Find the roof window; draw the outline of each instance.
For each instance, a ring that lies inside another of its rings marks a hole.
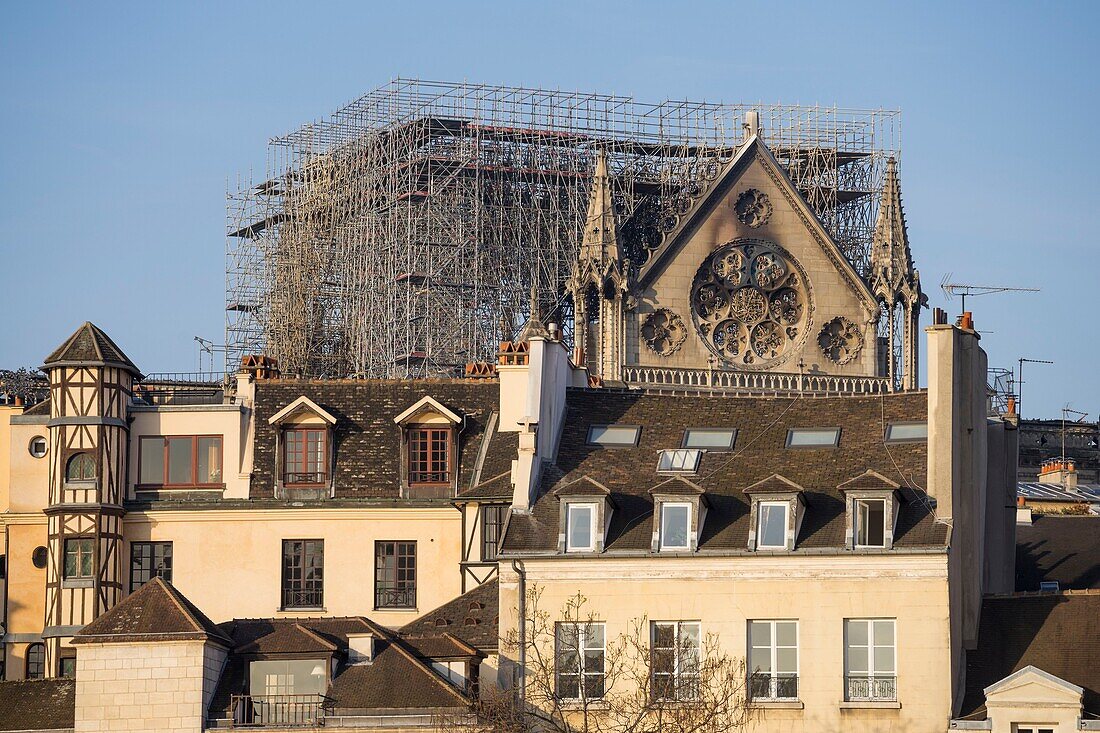
[[[841,428],[790,428],[787,435],[786,448],[829,448],[838,446]]]
[[[703,451],[695,449],[669,449],[660,451],[657,472],[661,474],[693,474],[697,472],[701,456]]]
[[[914,442],[927,441],[927,422],[923,421],[914,421],[912,422],[892,422],[887,425],[885,436],[885,441],[889,443]]]
[[[587,443],[591,445],[598,445],[606,447],[632,447],[637,445],[640,432],[640,426],[624,425],[591,425],[588,430]]]
[[[735,443],[737,431],[731,428],[689,428],[684,431],[681,448],[702,449],[717,452],[732,451]]]

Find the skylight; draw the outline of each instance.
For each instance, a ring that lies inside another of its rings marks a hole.
[[[702,449],[716,452],[733,450],[737,433],[736,429],[728,428],[688,428],[684,432],[681,448]]]
[[[786,446],[790,448],[829,448],[838,446],[841,428],[791,428],[788,432]]]
[[[670,449],[660,451],[657,473],[666,474],[693,474],[697,472],[702,452],[696,449]]]
[[[631,447],[637,445],[640,432],[640,426],[624,425],[591,425],[588,432],[587,443],[591,445],[598,445],[608,447]]]
[[[887,425],[885,436],[885,440],[889,443],[927,441],[927,422],[922,421],[918,422],[894,422]]]

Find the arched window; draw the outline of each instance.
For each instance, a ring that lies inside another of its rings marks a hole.
[[[34,643],[28,646],[26,654],[26,679],[40,679],[44,677],[45,665],[45,648],[43,643]]]
[[[66,481],[88,481],[95,480],[96,474],[95,463],[91,456],[87,453],[77,453],[70,458],[66,466],[65,477]]]

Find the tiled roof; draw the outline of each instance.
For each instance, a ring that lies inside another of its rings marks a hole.
[[[407,625],[400,630],[401,636],[422,637],[427,635],[447,633],[479,650],[487,652],[496,651],[498,643],[499,589],[498,581],[493,579],[465,593]]]
[[[803,487],[806,513],[795,549],[845,547],[845,502],[838,486],[870,469],[905,487],[894,542],[896,548],[945,546],[948,527],[936,522],[925,493],[927,450],[926,442],[884,444],[885,423],[927,419],[927,395],[921,392],[869,397],[806,398],[751,398],[662,395],[623,391],[570,389],[567,398],[567,414],[556,464],[544,472],[542,492],[529,515],[512,514],[503,544],[505,552],[555,552],[558,544],[559,496],[553,490],[584,478],[608,487],[614,507],[605,551],[649,552],[651,546],[653,501],[649,490],[667,478],[656,473],[659,450],[679,447],[686,428],[727,427],[738,429],[737,447],[733,453],[705,453],[696,474],[684,477],[703,488],[709,508],[699,542],[701,552],[739,550],[747,546],[750,503],[744,489],[777,473]],[[586,444],[590,424],[638,424],[642,426],[637,447],[605,448]],[[821,449],[785,448],[788,428],[832,425],[842,429],[838,447]]]
[[[1100,485],[1083,483],[1077,486],[1076,492],[1069,492],[1059,484],[1048,484],[1036,482],[1018,482],[1017,487],[1017,495],[1029,499],[1043,500],[1047,501],[1082,502],[1100,502]]]
[[[465,694],[441,678],[425,663],[416,658],[414,654],[396,642],[382,642],[371,664],[348,666],[334,680],[329,695],[334,699],[337,710],[349,711],[354,710],[448,708],[466,707],[472,702]]]
[[[127,367],[136,373],[138,369],[122,351],[101,329],[89,322],[85,322],[60,346],[46,358],[43,365],[78,362],[96,364],[113,364]]]
[[[0,731],[20,731],[70,729],[74,728],[76,682],[71,679],[40,679],[0,682]]]
[[[1031,525],[1017,524],[1016,529],[1016,591],[1038,591],[1040,581],[1057,581],[1062,589],[1100,589],[1100,516],[1072,516],[1036,515]]]
[[[230,641],[218,627],[174,587],[158,577],[150,581],[94,620],[74,636],[73,644],[105,642],[210,639],[226,644]]]
[[[250,494],[253,499],[269,498],[273,494],[276,439],[276,428],[268,424],[268,419],[303,394],[336,418],[334,479],[336,498],[400,498],[400,428],[394,422],[395,417],[425,396],[430,396],[465,419],[459,437],[459,490],[469,488],[475,476],[479,454],[493,413],[498,409],[499,384],[494,380],[259,380],[256,384],[256,417],[258,428],[255,440],[255,461]],[[510,468],[516,445],[516,435],[494,433],[486,449],[481,477],[486,480]]]
[[[983,689],[1030,664],[1084,689],[1083,703],[1088,717],[1100,715],[1100,620],[1100,591],[1082,591],[1077,593],[1033,594],[986,598],[983,603],[977,648],[967,653],[966,691],[961,714],[967,716],[982,712],[985,706]]]

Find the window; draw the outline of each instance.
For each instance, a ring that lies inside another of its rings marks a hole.
[[[323,540],[283,540],[282,609],[302,608],[323,608]]]
[[[787,549],[787,515],[789,508],[789,504],[785,502],[762,502],[758,503],[757,511],[758,515],[756,543],[758,549]]]
[[[697,473],[702,451],[695,449],[678,449],[674,450],[662,450],[659,455],[659,461],[657,470],[658,474],[692,474]]]
[[[133,542],[131,546],[131,559],[130,586],[131,592],[135,591],[155,577],[160,577],[170,584],[172,580],[172,542]]]
[[[45,437],[39,436],[34,436],[31,440],[28,446],[29,453],[35,458],[44,458],[48,451],[48,443]]]
[[[93,560],[95,538],[76,538],[64,540],[64,579],[83,579],[92,578],[94,565]]]
[[[253,697],[262,697],[301,695],[319,695],[327,692],[328,678],[327,672],[328,664],[326,659],[255,660],[249,663],[249,689]],[[304,698],[295,702],[306,703],[308,699]],[[289,702],[283,704],[293,704]]]
[[[596,505],[592,504],[569,503],[566,507],[566,552],[595,551],[595,527]]]
[[[850,701],[896,701],[895,621],[891,619],[848,619],[846,623],[845,633],[846,643],[846,699]]]
[[[556,693],[559,699],[576,700],[602,698],[604,693],[605,631],[603,623],[582,623],[568,622],[556,624],[555,633]]]
[[[87,453],[77,453],[70,458],[66,465],[65,480],[70,482],[85,481],[94,481],[96,478],[96,469],[94,459]]]
[[[703,449],[715,452],[733,451],[737,433],[736,429],[714,428],[690,428],[684,431],[681,448]]]
[[[886,501],[878,499],[858,499],[854,501],[855,537],[855,547],[885,547],[885,511]]]
[[[220,485],[222,478],[222,436],[151,436],[141,438],[139,448],[139,484],[147,486],[191,486]]]
[[[289,429],[284,432],[285,443],[283,461],[283,484],[289,486],[314,486],[327,484],[326,429]]]
[[[76,658],[73,656],[68,656],[66,657],[62,657],[59,661],[59,669],[60,677],[72,679],[76,677]]]
[[[504,505],[481,505],[482,524],[481,528],[482,550],[482,561],[496,561],[498,552],[498,544],[501,537],[508,507]]]
[[[409,463],[408,468],[409,484],[432,485],[449,484],[451,475],[449,462],[451,429],[447,428],[414,428],[409,430]]]
[[[927,422],[897,422],[888,424],[885,435],[885,440],[889,443],[912,442],[927,441]]]
[[[598,445],[606,447],[632,447],[637,445],[640,432],[640,426],[620,425],[591,425],[588,430],[587,443],[591,445]]]
[[[775,621],[771,620],[749,621],[750,656],[749,661],[750,681],[749,698],[768,700],[798,699],[798,622],[793,620]]]
[[[411,609],[416,607],[416,541],[376,541],[375,546],[375,609]]]
[[[1054,728],[1052,725],[1044,727],[1037,727],[1033,724],[1022,725],[1016,724],[1014,728],[1015,733],[1054,733]]]
[[[32,643],[27,648],[25,662],[25,675],[27,679],[40,679],[44,678],[45,672],[45,648],[43,643]]]
[[[662,502],[660,506],[660,550],[684,550],[689,549],[689,531],[691,511],[691,505],[686,503],[676,503]]]
[[[793,428],[788,431],[786,447],[791,448],[829,448],[838,446],[840,432],[840,428]]]
[[[1060,592],[1060,581],[1040,581],[1039,586],[1040,592]]]
[[[655,622],[651,624],[652,694],[653,700],[689,700],[697,698],[699,694],[700,666],[700,626],[698,622]]]

